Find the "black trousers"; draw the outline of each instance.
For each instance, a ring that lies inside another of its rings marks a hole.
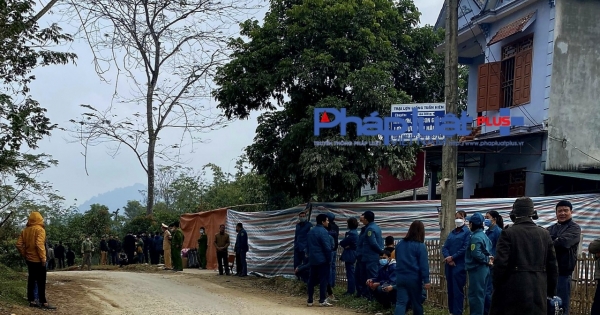
[[[58,264],[59,269],[62,269],[66,267],[65,263],[65,259],[63,258],[57,258]]]
[[[228,260],[228,252],[226,251],[217,251],[217,257],[219,273],[221,275],[223,275],[223,268],[225,268],[225,274],[230,276],[230,272]]]
[[[27,295],[29,302],[35,302],[34,293],[35,286],[37,283],[38,290],[39,302],[42,304],[47,303],[45,291],[46,281],[46,265],[40,262],[36,262],[26,261],[28,269]]]
[[[591,315],[600,315],[600,288],[598,288],[600,285],[600,280],[597,280],[597,285],[594,299],[591,310]]]

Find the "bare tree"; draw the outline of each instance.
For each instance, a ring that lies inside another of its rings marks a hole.
[[[102,110],[90,105],[80,105],[88,110],[77,120],[73,119],[73,136],[83,145],[87,171],[88,147],[104,143],[113,143],[109,153],[115,156],[124,145],[133,152],[147,175],[147,214],[151,214],[154,205],[155,183],[155,158],[174,163],[181,163],[180,154],[187,138],[192,144],[203,141],[198,135],[226,126],[221,115],[212,112],[208,102],[211,90],[210,81],[217,66],[227,61],[227,44],[231,37],[233,28],[251,7],[243,1],[195,0],[69,0],[71,15],[81,27],[79,32],[87,41],[93,53],[97,73],[103,81],[108,82],[107,76],[112,72],[116,74],[115,90],[111,104]],[[130,98],[118,94],[119,81],[124,79],[131,91]],[[174,129],[179,131],[174,142],[166,142],[174,135],[163,133],[168,129]],[[116,104],[127,104],[131,106],[124,108]]]

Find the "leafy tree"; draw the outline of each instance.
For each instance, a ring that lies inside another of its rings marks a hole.
[[[164,0],[146,1],[121,0],[88,0],[84,1],[69,1],[74,10],[71,14],[81,22],[85,36],[94,54],[98,75],[105,79],[109,67],[116,66],[117,82],[125,80],[132,86],[136,86],[131,97],[123,97],[115,93],[114,102],[130,105],[131,112],[121,116],[116,113],[114,103],[101,110],[89,105],[82,105],[86,110],[81,119],[72,120],[74,135],[85,148],[103,143],[115,144],[114,155],[122,146],[131,150],[146,173],[148,182],[147,214],[151,214],[155,203],[155,171],[156,159],[171,162],[182,162],[179,158],[185,136],[194,143],[201,142],[200,136],[204,133],[223,127],[225,123],[220,115],[212,113],[209,106],[201,102],[209,96],[208,80],[218,66],[226,59],[225,46],[232,23],[237,23],[236,18],[247,5],[244,1],[191,0],[181,1]],[[180,132],[181,137],[164,136],[167,129]]]
[[[87,235],[94,236],[95,239],[99,239],[103,236],[108,235],[111,231],[111,215],[108,208],[104,205],[98,204],[92,204],[89,210],[84,214],[83,219],[83,223],[82,236]]]
[[[419,13],[411,0],[395,2],[388,0],[336,0],[293,2],[282,0],[273,0],[263,24],[249,20],[242,24],[241,35],[250,40],[239,38],[230,42],[232,60],[226,65],[219,68],[215,80],[219,87],[213,94],[228,118],[247,118],[250,112],[257,110],[271,110],[259,117],[259,125],[254,142],[246,151],[250,162],[260,174],[268,178],[271,197],[280,192],[306,200],[317,194],[320,200],[352,200],[358,193],[361,185],[378,180],[370,176],[382,168],[388,168],[395,177],[404,178],[411,176],[418,148],[411,146],[315,147],[313,140],[379,140],[374,137],[357,136],[355,127],[348,127],[348,136],[342,139],[339,128],[322,131],[319,138],[313,137],[313,108],[346,108],[348,116],[366,117],[377,111],[381,116],[390,116],[391,104],[439,99],[443,92],[443,72],[438,57],[433,54],[433,49],[441,39],[440,33],[435,33],[431,27],[417,28]],[[430,75],[435,75],[431,82],[426,79]]]
[[[142,215],[145,214],[146,210],[145,208],[139,201],[135,200],[129,200],[126,205],[123,209],[125,215],[128,219],[132,219]]]
[[[46,154],[25,154],[20,151],[24,145],[36,150],[38,141],[49,134],[56,127],[46,116],[46,109],[30,96],[29,84],[36,78],[30,72],[37,67],[75,62],[76,54],[59,52],[48,49],[52,45],[61,44],[72,41],[71,35],[63,34],[57,24],[53,24],[47,28],[41,28],[37,23],[40,17],[45,14],[56,1],[51,1],[38,14],[34,10],[35,2],[28,0],[5,0],[0,6],[0,82],[7,93],[0,93],[0,211],[16,201],[19,195],[25,193],[44,195],[52,187],[47,183],[39,183],[36,178],[43,170],[58,163]]]

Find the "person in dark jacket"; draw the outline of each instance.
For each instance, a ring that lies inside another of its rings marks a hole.
[[[490,315],[547,315],[547,297],[555,296],[558,274],[558,269],[553,242],[548,231],[537,226],[532,220],[538,218],[531,198],[523,197],[515,200],[510,216],[511,220],[514,224],[507,229],[503,229],[497,242],[496,253],[493,263],[493,283],[494,289],[490,311]]]
[[[557,287],[557,296],[562,299],[564,312],[563,315],[569,315],[569,308],[571,289],[571,277],[576,265],[578,247],[581,237],[581,229],[579,225],[572,220],[572,206],[569,201],[563,200],[558,202],[555,208],[556,217],[558,222],[548,228],[548,230],[553,241],[555,251],[558,264],[558,269],[559,273]]]
[[[206,269],[207,265],[207,260],[206,256],[208,244],[208,239],[205,228],[201,227],[199,233],[200,231],[200,235],[198,241],[198,257],[199,269]]]
[[[329,282],[331,251],[330,235],[326,229],[329,223],[327,216],[324,214],[319,214],[316,219],[317,225],[310,230],[308,234],[308,240],[307,244],[310,267],[310,275],[308,283],[308,295],[307,306],[313,306],[314,286],[318,283],[320,287],[319,294],[320,292],[319,301],[320,306],[331,306],[331,304],[326,301],[326,289]]]
[[[307,237],[308,233],[312,227],[312,223],[308,222],[307,219],[306,212],[304,211],[299,213],[299,223],[296,224],[295,234],[294,241],[294,269],[302,264],[303,259],[305,252],[307,241]]]
[[[135,258],[136,246],[136,240],[132,233],[133,232],[128,232],[128,233],[124,238],[122,245],[123,246],[123,250],[127,255],[127,256],[129,263],[133,263]]]
[[[237,276],[242,277],[247,277],[247,264],[246,257],[248,250],[249,252],[248,237],[247,233],[245,230],[242,223],[237,223],[236,228],[237,235],[235,244],[234,249],[236,256],[236,262]]]
[[[101,257],[100,265],[107,265],[108,263],[108,253],[109,251],[108,244],[105,237],[103,236],[101,239],[100,243],[100,247]]]
[[[384,250],[387,249],[389,249],[391,253],[391,258],[395,260],[395,241],[393,236],[386,236],[384,240]]]
[[[390,308],[392,304],[396,304],[396,292],[393,288],[393,286],[396,282],[396,276],[395,272],[396,266],[396,261],[391,258],[391,252],[386,248],[380,258],[380,269],[376,278],[368,279],[365,284],[370,288],[374,295],[376,300],[385,308]],[[389,287],[391,289],[385,291],[382,289]]]
[[[335,214],[328,212],[327,215],[329,222],[327,229],[329,234],[333,238],[334,242],[334,249],[331,254],[332,255],[331,262],[331,267],[329,283],[332,288],[335,287],[336,277],[337,250],[339,243],[339,228],[335,222],[334,223],[335,218]]]
[[[160,264],[160,258],[163,254],[163,238],[158,231],[157,233],[156,231],[153,242],[154,250],[156,256],[155,258],[156,264]]]
[[[110,264],[115,265],[119,264],[118,263],[118,259],[117,261],[118,255],[118,251],[119,251],[117,238],[114,236],[110,236],[108,241],[109,255],[109,260]]]
[[[74,265],[75,258],[75,254],[69,246],[66,253],[66,256],[67,266],[70,267]]]
[[[304,253],[304,257],[301,265],[298,266],[295,270],[295,274],[306,284],[308,284],[308,282],[310,275],[310,262],[307,253],[307,249],[305,249]],[[333,297],[333,291],[330,285],[328,283],[327,288],[327,292],[328,296]]]
[[[144,262],[150,264],[150,250],[153,246],[153,241],[152,234],[149,232],[147,232],[143,234],[143,238],[142,239],[144,243]]]
[[[383,251],[384,244],[382,236],[381,230],[374,221],[375,217],[374,213],[370,211],[363,212],[364,222],[366,224],[365,235],[362,243],[362,247],[358,247],[361,253],[361,262],[364,273],[365,279],[374,278],[377,276],[379,269],[379,258]],[[365,293],[368,299],[372,299],[373,296],[368,288]]]
[[[61,269],[65,268],[66,267],[65,262],[65,249],[62,243],[62,241],[59,241],[59,243],[56,247],[54,251],[55,251],[55,256],[58,262],[58,268]]]
[[[464,307],[464,289],[466,284],[467,276],[465,266],[465,254],[468,246],[471,233],[465,223],[465,212],[457,212],[455,215],[455,224],[456,228],[450,232],[442,248],[442,253],[444,258],[448,300],[448,307],[451,314],[456,315],[462,315]]]
[[[428,254],[426,247],[424,243],[425,235],[424,226],[422,221],[416,220],[411,225],[405,237],[399,241],[396,247],[396,283],[393,287],[397,292],[395,315],[405,315],[408,303],[411,303],[414,315],[423,315],[423,288],[429,290],[431,286],[429,273]]]
[[[485,233],[491,241],[492,246],[490,252],[491,256],[496,256],[496,251],[497,241],[504,226],[502,216],[496,211],[490,211],[486,213],[485,217],[484,226],[488,227]],[[490,268],[490,272],[486,281],[486,292],[484,308],[484,314],[488,314],[491,306],[491,299],[493,291],[493,268]]]
[[[364,285],[367,278],[364,264],[362,264],[362,249],[364,241],[365,235],[366,225],[363,214],[359,218],[359,222],[363,225],[358,236],[356,254],[355,276],[356,286],[356,298],[359,298],[363,296],[367,296],[367,292],[368,288]]]
[[[600,288],[600,237],[591,242],[588,247],[588,250],[590,254],[594,255],[595,263],[595,270],[594,277],[596,281],[596,288]],[[590,315],[600,315],[600,289],[596,289]]]
[[[465,257],[465,268],[468,274],[468,279],[469,283],[468,292],[469,306],[471,315],[484,315],[486,288],[486,282],[488,278],[490,268],[493,264],[493,257],[490,253],[492,247],[491,242],[484,232],[484,217],[479,213],[475,213],[468,219],[470,227],[471,235]]]
[[[358,238],[357,227],[358,229],[358,221],[354,218],[349,218],[347,221],[348,230],[345,234],[345,238],[339,242],[339,246],[343,248],[343,251],[340,260],[344,262],[345,266],[347,282],[347,292],[343,295],[353,295],[356,291],[355,271],[356,255],[356,249]]]

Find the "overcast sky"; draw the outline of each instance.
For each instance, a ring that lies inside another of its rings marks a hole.
[[[114,189],[128,186],[138,183],[146,184],[146,175],[131,152],[123,149],[117,157],[108,156],[106,147],[93,147],[88,154],[88,176],[85,172],[81,145],[73,141],[66,132],[55,130],[52,135],[41,142],[39,151],[49,154],[59,161],[59,166],[50,169],[45,172],[41,179],[51,181],[71,205],[76,198],[78,205],[94,196]],[[48,109],[48,116],[53,122],[65,127],[69,126],[69,119],[76,119],[81,113],[80,103],[90,104],[100,109],[106,107],[110,102],[114,87],[100,81],[94,69],[92,54],[86,42],[76,41],[67,49],[79,55],[77,65],[53,66],[36,70],[35,74],[38,79],[31,85],[34,98]],[[233,171],[235,158],[242,154],[243,148],[252,143],[257,125],[256,119],[259,114],[254,114],[249,120],[237,121],[226,128],[206,134],[211,143],[196,145],[196,152],[185,157],[191,160],[190,166],[198,168],[210,162],[217,164],[225,171]],[[444,0],[414,0],[422,14],[421,24],[434,24]],[[47,15],[41,25],[60,19],[55,15]],[[262,20],[262,15],[255,18]]]

